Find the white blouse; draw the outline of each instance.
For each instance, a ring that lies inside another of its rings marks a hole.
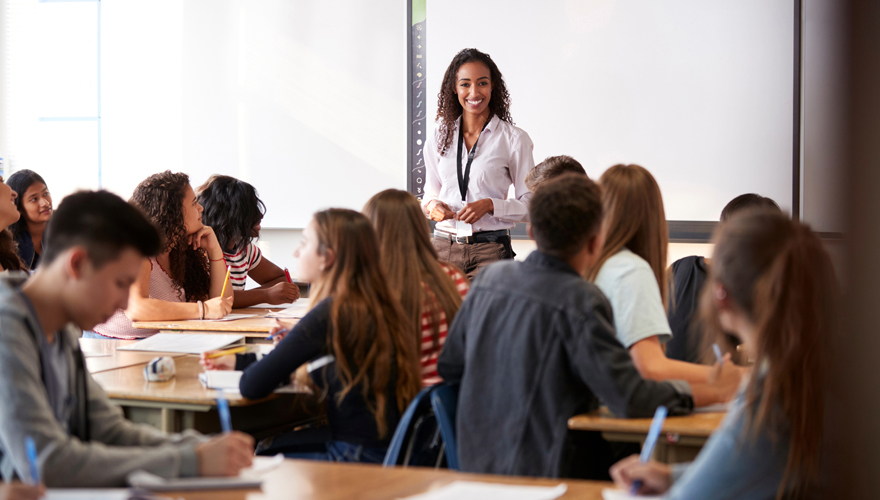
[[[472,225],[474,232],[499,230],[513,228],[515,222],[528,222],[528,204],[531,194],[525,184],[526,175],[535,165],[533,157],[533,143],[525,131],[493,116],[479,138],[476,153],[471,168],[466,201],[470,203],[485,198],[492,199],[494,206],[493,216],[488,214]],[[422,204],[423,208],[433,200],[443,201],[455,212],[463,208],[458,182],[456,156],[459,132],[459,120],[457,120],[452,142],[445,155],[441,156],[436,149],[439,139],[436,132],[425,141],[424,154],[426,169],[426,180]],[[448,220],[437,224],[437,228],[455,232],[455,220]],[[466,166],[468,153],[467,149],[462,147],[462,167]],[[514,188],[514,198],[507,199],[512,184]]]

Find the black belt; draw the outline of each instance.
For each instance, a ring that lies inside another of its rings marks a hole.
[[[474,233],[472,236],[466,237],[459,237],[447,232],[434,229],[434,237],[440,238],[462,244],[468,244],[494,242],[506,242],[510,240],[510,235],[509,230],[486,231]]]

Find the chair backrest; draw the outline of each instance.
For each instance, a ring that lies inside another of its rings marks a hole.
[[[406,461],[405,447],[412,450],[413,446],[408,446],[413,440],[426,431],[428,426],[427,417],[433,422],[433,418],[429,395],[434,389],[434,385],[421,390],[404,412],[393,435],[384,460],[383,465],[387,467],[398,465],[410,465]],[[436,427],[436,423],[431,426]]]
[[[434,387],[430,394],[431,405],[433,409],[444,445],[447,465],[449,469],[459,470],[455,427],[459,389],[459,384],[442,383]]]

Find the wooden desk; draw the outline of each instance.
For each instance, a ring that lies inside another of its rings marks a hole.
[[[85,360],[87,369],[93,374],[129,367],[137,366],[142,370],[145,365],[155,357],[166,356],[177,358],[184,355],[180,353],[144,352],[118,350],[116,349],[137,341],[97,339],[79,339],[81,349],[85,355],[92,353],[110,354],[108,356],[90,357],[86,356]]]
[[[695,413],[687,416],[670,417],[665,420],[662,431],[663,435],[658,441],[657,454],[658,460],[673,463],[692,460],[715,430],[719,427],[727,413]],[[581,431],[601,431],[605,440],[619,442],[643,442],[647,435],[652,419],[629,419],[615,418],[605,407],[597,411],[572,417],[568,421],[569,429]]]
[[[588,481],[565,479],[546,479],[458,473],[453,471],[422,468],[383,468],[377,465],[349,464],[292,460],[285,460],[283,464],[265,475],[262,490],[243,490],[192,492],[171,492],[168,496],[190,500],[338,500],[360,499],[381,500],[399,499],[422,493],[459,480],[535,486],[555,486],[564,482],[568,488],[563,500],[602,500],[601,490],[615,487],[609,482]]]
[[[266,338],[271,330],[278,325],[274,319],[265,317],[268,313],[279,309],[238,309],[231,311],[235,314],[258,314],[259,318],[249,318],[231,321],[209,321],[187,320],[140,322],[133,322],[133,326],[138,329],[153,329],[158,330],[162,333],[233,333],[245,336],[247,341],[251,342]],[[294,322],[298,320],[285,319],[286,322]]]
[[[175,358],[176,374],[172,380],[165,382],[147,382],[143,377],[143,365],[127,367],[93,374],[93,378],[105,391],[111,400],[126,409],[127,416],[133,420],[152,424],[167,432],[175,432],[192,427],[205,432],[219,432],[219,419],[216,413],[216,400],[218,392],[204,387],[198,379],[198,374],[203,371],[197,356],[183,355]],[[311,395],[287,394],[274,395],[262,400],[247,400],[237,393],[226,393],[232,412],[233,428],[249,431],[256,436],[269,433],[274,429],[306,422],[319,413],[317,402]]]

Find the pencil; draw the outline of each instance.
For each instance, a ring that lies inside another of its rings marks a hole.
[[[225,278],[223,287],[220,296],[221,298],[225,296],[225,291],[227,284],[229,280],[231,270],[231,266],[227,266],[227,272]]]
[[[227,350],[221,351],[207,355],[206,358],[211,359],[227,355],[230,355],[245,352],[247,348],[244,346],[241,346],[233,348]]]

